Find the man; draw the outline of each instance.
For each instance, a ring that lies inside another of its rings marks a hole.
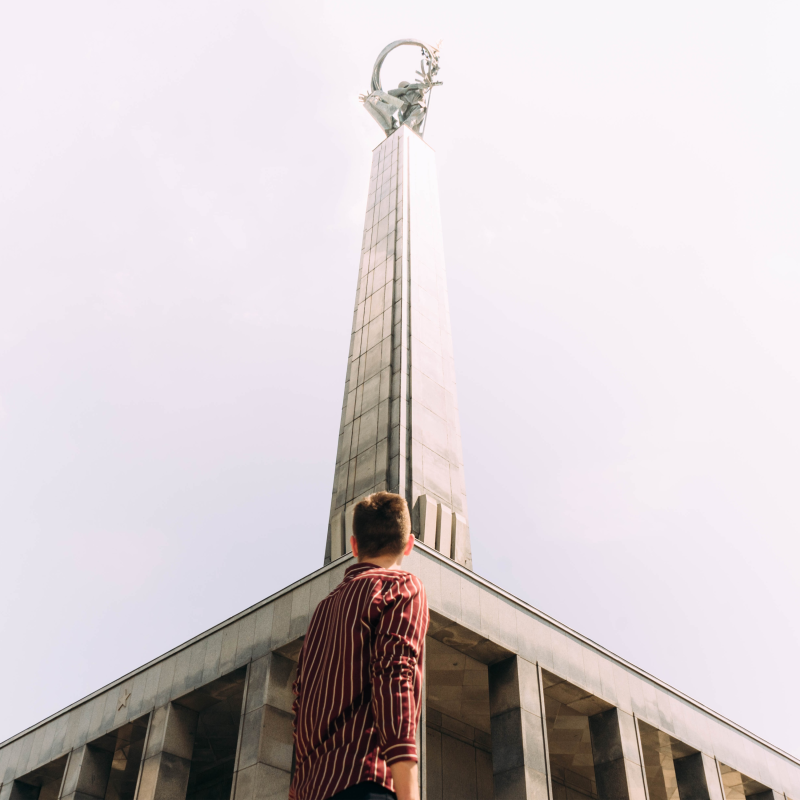
[[[319,604],[312,617],[299,659],[293,710],[296,765],[289,800],[420,800],[416,732],[421,710],[422,658],[429,617],[425,591],[419,578],[399,568],[404,557],[410,553],[414,545],[407,503],[401,496],[379,491],[355,505],[351,546],[358,563],[347,568],[343,582]]]

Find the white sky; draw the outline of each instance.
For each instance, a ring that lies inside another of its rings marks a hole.
[[[800,408],[800,154],[800,5],[791,2],[619,3],[277,3],[140,0],[136,3],[5,3],[0,20],[0,507],[2,542],[0,590],[0,740],[14,733],[321,566],[370,159],[382,133],[357,102],[379,49],[407,35],[445,43],[427,137],[437,151],[475,565],[477,572],[773,743],[800,756],[797,719]],[[386,85],[411,75],[417,55],[411,50],[387,63]]]

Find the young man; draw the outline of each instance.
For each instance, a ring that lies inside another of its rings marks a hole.
[[[425,591],[419,578],[399,568],[404,557],[411,552],[414,542],[407,502],[399,495],[379,491],[355,505],[351,546],[358,563],[347,568],[344,579],[318,606],[311,619],[298,664],[294,708],[295,771],[289,796],[291,800],[419,800],[416,734],[421,709],[422,657],[429,616]]]

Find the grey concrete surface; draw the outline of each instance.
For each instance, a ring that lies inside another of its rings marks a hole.
[[[325,563],[348,551],[353,504],[373,491],[388,490],[405,496],[412,511],[414,532],[425,541],[467,567],[472,565],[453,352],[434,151],[415,134],[403,126],[374,150],[370,180],[336,461]]]
[[[431,609],[431,667],[448,672],[440,657],[455,652],[463,659],[447,679],[431,675],[430,722],[426,744],[432,759],[440,759],[439,786],[446,792],[444,764],[472,763],[468,783],[482,799],[491,796],[485,784],[487,759],[509,779],[519,766],[521,747],[526,770],[525,785],[547,786],[541,767],[550,768],[554,779],[566,763],[576,770],[586,755],[583,727],[592,728],[593,769],[622,760],[630,797],[643,796],[642,763],[636,738],[639,730],[646,771],[650,752],[673,761],[702,752],[707,777],[714,766],[725,800],[740,800],[769,791],[792,800],[800,799],[800,762],[488,582],[424,544],[418,543],[405,565],[424,580]],[[237,670],[250,669],[242,719],[261,714],[261,724],[241,724],[236,797],[265,798],[285,790],[289,765],[288,720],[290,676],[311,614],[317,603],[340,581],[353,556],[345,556],[25,731],[0,744],[0,799],[7,800],[31,791],[44,792],[42,775],[62,773],[67,756],[128,724],[153,715],[145,756],[153,765],[143,768],[137,797],[156,797],[151,776],[160,776],[166,786],[185,786],[192,735],[180,708],[214,696]],[[481,694],[494,685],[491,715],[497,719],[511,709],[518,724],[502,724],[487,737]],[[553,797],[605,797],[602,780],[582,792],[553,780]],[[543,738],[534,675],[541,673],[548,738]],[[177,766],[180,779],[169,784],[167,767]],[[552,743],[548,764],[542,764],[543,744]],[[709,796],[718,800],[722,796],[709,777]],[[495,779],[492,796],[502,797],[504,789]],[[449,680],[458,691],[441,691]],[[264,726],[267,711],[277,718]],[[683,775],[680,764],[669,773]],[[438,797],[431,783],[430,798]],[[563,737],[572,728],[577,736]]]

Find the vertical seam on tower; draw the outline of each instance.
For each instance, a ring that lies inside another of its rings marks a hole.
[[[406,450],[405,459],[406,463],[404,495],[411,511],[412,509],[412,487],[414,478],[412,470],[412,416],[411,399],[412,393],[411,372],[410,269],[411,258],[410,209],[410,140],[404,128],[402,133],[403,153],[403,223],[404,239],[403,256],[404,272],[403,287],[404,297],[401,309],[406,324],[406,328],[403,342],[406,353],[405,367],[406,379],[406,393],[402,401],[406,406]]]

